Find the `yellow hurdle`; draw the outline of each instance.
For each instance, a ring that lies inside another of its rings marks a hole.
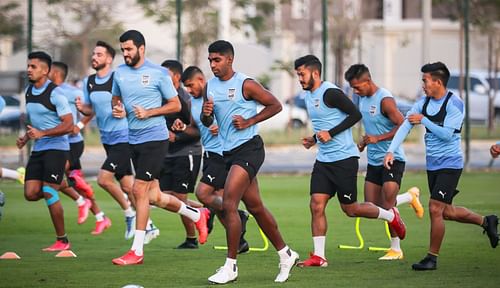
[[[357,238],[359,242],[359,245],[357,246],[345,245],[339,245],[338,247],[341,249],[353,249],[358,250],[363,249],[364,245],[364,241],[360,231],[360,217],[357,217],[356,219],[355,226],[355,230]]]

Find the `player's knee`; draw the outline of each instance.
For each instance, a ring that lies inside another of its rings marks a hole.
[[[443,212],[443,218],[446,220],[454,220],[455,218],[454,210],[452,209],[445,208]]]
[[[440,205],[431,201],[429,204],[429,212],[432,218],[433,217],[439,217],[444,216],[445,213],[444,212],[445,209]]]
[[[129,196],[132,192],[132,186],[130,185],[120,185],[121,188],[123,192],[127,193]]]
[[[43,198],[43,194],[41,192],[37,191],[26,191],[24,194],[25,199],[28,201],[37,201]]]
[[[198,200],[205,205],[209,205],[211,203],[207,203],[209,202],[209,195],[204,191],[200,189],[196,190],[195,194]]]
[[[314,216],[319,216],[323,215],[325,210],[325,206],[320,204],[311,202],[310,205],[311,214]]]
[[[257,215],[257,217],[266,211],[264,206],[263,205],[259,205],[257,206],[252,206],[254,207],[247,206],[247,211],[252,215]]]
[[[43,186],[42,190],[44,194],[44,196],[47,206],[50,206],[58,202],[59,202],[59,196],[57,190],[50,186]]]
[[[223,204],[223,209],[225,212],[225,214],[236,213],[237,213],[238,205],[229,201],[224,201]]]
[[[341,205],[341,208],[345,214],[349,217],[356,217],[357,215],[357,207],[358,206],[350,204],[352,205]]]
[[[143,197],[141,196],[144,195],[144,191],[142,189],[138,189],[138,188],[134,186],[132,189],[132,194],[137,198]]]
[[[98,177],[97,182],[100,187],[106,190],[110,189],[109,188],[113,183],[109,181],[109,180],[102,177]]]

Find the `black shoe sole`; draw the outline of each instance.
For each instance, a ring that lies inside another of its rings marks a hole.
[[[185,242],[174,248],[175,249],[198,249],[198,245],[196,244],[188,244]]]
[[[498,217],[495,215],[488,215],[490,216],[486,216],[487,222],[487,226],[485,230],[486,233],[490,241],[490,244],[492,248],[496,248],[498,246],[499,238],[497,227],[498,225]]]
[[[243,254],[249,252],[249,248],[250,248],[248,243],[247,241],[243,239],[244,243],[239,246],[238,251],[237,253],[239,254]]]
[[[436,267],[430,268],[416,267],[412,265],[412,269],[415,271],[430,271],[438,269]]]

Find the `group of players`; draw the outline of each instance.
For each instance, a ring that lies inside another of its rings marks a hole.
[[[264,144],[255,124],[270,118],[282,110],[279,100],[255,80],[233,69],[234,51],[232,44],[221,39],[210,44],[208,58],[214,77],[207,81],[199,67],[191,66],[183,70],[179,61],[167,60],[160,67],[145,58],[145,39],[139,31],[129,30],[121,35],[119,40],[125,63],[111,70],[115,50],[108,44],[98,40],[92,56],[92,67],[97,72],[83,80],[83,98],[63,84],[68,69],[63,63],[55,62],[44,52],[29,53],[27,73],[31,84],[26,91],[28,122],[26,135],[16,141],[20,149],[31,139],[35,141],[25,174],[25,198],[31,202],[45,198],[57,236],[56,242],[43,251],[57,251],[71,248],[64,227],[63,211],[57,191],[61,191],[74,199],[80,207],[79,223],[85,221],[89,209],[96,215],[96,227],[92,234],[101,234],[112,223],[97,206],[91,186],[83,179],[79,160],[84,148],[80,131],[95,114],[107,157],[98,174],[98,184],[112,195],[124,211],[127,226],[125,238],[134,238],[132,246],[124,255],[111,261],[116,265],[142,264],[144,259],[143,246],[160,234],[149,218],[150,205],[180,214],[186,231],[186,240],[177,248],[194,248],[206,242],[211,222],[216,215],[225,228],[228,250],[225,262],[207,281],[216,284],[230,283],[238,278],[237,254],[248,250],[248,244],[243,237],[249,212],[277,251],[280,259],[279,270],[274,282],[285,282],[294,266],[328,266],[325,251],[327,224],[325,209],[330,199],[336,194],[341,208],[348,217],[376,218],[388,222],[391,234],[391,249],[380,260],[395,260],[404,258],[399,242],[406,236],[406,228],[395,206],[409,202],[421,219],[424,213],[417,189],[398,195],[406,159],[401,144],[412,127],[421,123],[426,129],[427,170],[430,195],[431,241],[428,253],[423,260],[411,266],[416,270],[432,270],[437,268],[437,258],[444,235],[444,219],[475,224],[484,227],[493,249],[498,243],[497,227],[498,219],[495,215],[481,216],[465,208],[452,205],[463,164],[460,142],[460,132],[463,119],[462,100],[445,88],[450,74],[447,67],[440,62],[424,65],[421,70],[425,97],[417,102],[405,118],[397,109],[391,93],[373,82],[368,68],[362,64],[352,65],[344,75],[355,93],[360,96],[359,108],[333,83],[321,80],[322,65],[316,56],[307,55],[295,60],[295,68],[300,84],[306,93],[306,104],[315,135],[302,138],[302,144],[307,150],[317,144],[318,151],[310,182],[311,225],[314,251],[304,262],[285,242],[272,215],[260,198],[257,174],[265,158]],[[357,202],[357,180],[359,152],[366,148],[368,157],[367,174],[365,180],[365,203]],[[360,120],[364,121],[365,135],[356,146],[350,128]],[[187,192],[193,192],[201,158],[203,158],[202,176],[196,188],[196,196],[201,203],[187,199]],[[492,156],[498,156],[500,150],[498,144],[491,147]],[[237,209],[242,200],[248,212]],[[73,183],[69,185],[63,178],[65,174]],[[263,105],[264,109],[257,113],[257,104]],[[78,111],[85,116],[78,121]]]

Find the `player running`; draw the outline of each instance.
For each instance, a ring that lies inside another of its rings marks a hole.
[[[358,148],[361,153],[367,147],[367,154],[368,164],[364,187],[364,200],[387,210],[404,203],[410,203],[416,212],[418,218],[423,218],[424,210],[419,200],[419,188],[413,187],[407,192],[398,196],[405,167],[406,156],[401,146],[395,153],[396,159],[391,170],[385,169],[383,165],[384,157],[391,140],[404,118],[397,108],[393,95],[386,89],[378,86],[373,82],[369,69],[363,64],[354,64],[345,73],[345,78],[349,83],[354,92],[359,96],[359,109],[362,115],[362,122],[366,133],[358,143]],[[403,259],[403,252],[400,246],[400,240],[394,231],[390,228],[391,240],[391,249],[378,260],[396,260]]]
[[[227,256],[224,266],[218,269],[216,273],[208,278],[209,283],[222,284],[235,281],[238,276],[238,270],[236,262],[241,233],[241,221],[238,212],[239,202],[243,201],[248,211],[254,216],[262,230],[278,252],[280,260],[280,270],[274,282],[285,282],[299,257],[297,253],[289,248],[284,241],[273,216],[263,203],[260,197],[257,178],[257,174],[265,158],[264,143],[258,133],[256,124],[269,118],[280,112],[282,108],[278,99],[254,80],[239,72],[233,71],[234,50],[232,44],[223,40],[219,40],[210,44],[208,60],[215,77],[208,81],[206,90],[208,98],[204,100],[202,112],[202,123],[209,128],[217,120],[224,158],[228,175],[224,186],[223,209],[228,250]],[[264,104],[264,109],[257,113],[257,104]]]
[[[23,148],[28,141],[34,140],[33,148],[26,169],[24,192],[25,198],[29,201],[37,201],[45,198],[56,234],[56,242],[42,251],[58,251],[70,249],[70,243],[66,234],[64,223],[63,208],[59,198],[58,191],[64,176],[65,165],[68,158],[69,146],[67,134],[73,131],[73,118],[68,102],[61,89],[49,80],[48,76],[52,62],[51,57],[44,52],[38,51],[28,54],[27,76],[31,84],[26,88],[26,108],[28,119],[27,131],[25,135],[18,138],[16,144],[19,149]]]
[[[125,239],[130,239],[134,236],[135,230],[135,212],[131,207],[135,202],[135,198],[131,192],[134,179],[132,171],[131,160],[131,154],[128,142],[128,126],[126,118],[119,119],[112,116],[112,109],[110,104],[112,96],[111,92],[113,80],[113,72],[111,66],[115,55],[115,51],[108,43],[101,41],[97,41],[92,55],[91,66],[97,71],[83,80],[83,99],[76,98],[76,106],[79,111],[86,115],[90,115],[95,113],[98,127],[100,132],[100,138],[107,156],[102,165],[97,178],[98,185],[108,192],[117,202],[122,209],[125,217],[126,230],[125,231]],[[128,195],[129,203],[124,195],[124,191]],[[115,178],[119,182],[119,186],[115,181]]]
[[[68,186],[64,180],[61,186],[61,191],[74,200],[77,204],[79,213],[77,223],[82,224],[87,220],[89,208],[95,216],[96,220],[95,229],[90,233],[93,235],[98,235],[111,226],[111,221],[99,207],[95,198],[93,189],[90,184],[84,180],[80,159],[84,150],[84,141],[80,131],[92,119],[93,115],[84,116],[80,121],[80,116],[75,105],[76,99],[80,97],[83,91],[65,82],[68,74],[68,67],[65,63],[56,61],[52,63],[51,70],[49,74],[49,79],[61,89],[67,99],[71,109],[74,123],[73,130],[69,135],[70,150],[68,163],[66,167],[65,173],[71,184]]]
[[[203,156],[203,166],[202,170],[203,174],[196,189],[196,197],[206,206],[213,210],[222,224],[225,225],[223,210],[223,201],[224,185],[226,180],[227,174],[224,161],[222,154],[222,146],[218,134],[218,128],[216,120],[210,127],[204,127],[199,116],[202,111],[203,99],[202,95],[205,91],[206,81],[202,71],[197,66],[189,66],[184,72],[181,79],[188,93],[192,96],[191,103],[191,115],[196,115],[191,120],[190,125],[186,125],[181,121],[177,121],[173,127],[176,130],[186,133],[191,133],[192,130],[197,130],[201,137],[202,144],[204,149]],[[244,253],[249,251],[249,244],[244,238],[246,230],[246,224],[249,216],[247,212],[239,209],[238,211],[242,225],[242,230],[238,250],[238,254]],[[209,224],[209,234],[212,228]],[[215,215],[211,216],[212,222]]]
[[[303,145],[307,150],[318,143],[318,152],[310,180],[310,208],[312,217],[311,223],[314,251],[308,259],[297,264],[300,266],[312,266],[327,267],[328,263],[325,254],[327,220],[325,212],[326,206],[331,198],[337,194],[341,209],[348,217],[361,217],[385,220],[401,239],[405,239],[406,229],[396,208],[388,210],[379,207],[370,202],[357,203],[357,177],[359,152],[353,140],[351,127],[361,119],[361,115],[351,100],[335,85],[329,82],[321,80],[321,73],[322,65],[318,58],[312,55],[306,55],[295,60],[295,69],[300,83],[306,94],[305,98],[307,110],[313,124],[314,135],[302,139]]]
[[[453,199],[458,193],[457,187],[463,167],[463,159],[461,147],[461,132],[464,116],[464,110],[463,101],[451,91],[447,90],[447,85],[450,75],[449,71],[445,64],[441,62],[425,64],[421,69],[422,75],[422,87],[426,96],[415,103],[407,115],[405,120],[396,133],[384,159],[384,165],[388,170],[396,163],[394,154],[412,128],[416,125],[422,124],[426,130],[425,136],[427,175],[430,194],[429,211],[431,221],[430,242],[428,253],[421,261],[412,265],[413,270],[435,270],[437,266],[437,260],[445,232],[445,219],[462,223],[476,224],[482,227],[489,238],[491,247],[495,248],[498,244],[499,239],[497,231],[498,219],[496,215],[482,216],[464,207],[459,207],[452,204]]]
[[[136,202],[136,231],[131,249],[121,257],[113,259],[112,262],[117,265],[127,265],[142,264],[144,259],[143,248],[145,238],[147,221],[149,217],[149,204],[180,214],[187,217],[194,222],[199,233],[199,241],[202,245],[206,242],[207,234],[206,222],[209,215],[208,209],[196,209],[188,206],[173,196],[161,192],[158,180],[162,162],[162,156],[167,152],[168,144],[168,132],[163,115],[179,112],[181,107],[178,97],[167,70],[159,65],[154,64],[145,58],[145,39],[139,31],[133,30],[128,30],[120,36],[120,45],[124,58],[125,64],[120,65],[116,70],[113,77],[112,100],[113,116],[117,118],[128,118],[129,141],[132,152],[132,158],[136,176],[132,189]],[[166,104],[162,105],[162,99],[166,99]]]

